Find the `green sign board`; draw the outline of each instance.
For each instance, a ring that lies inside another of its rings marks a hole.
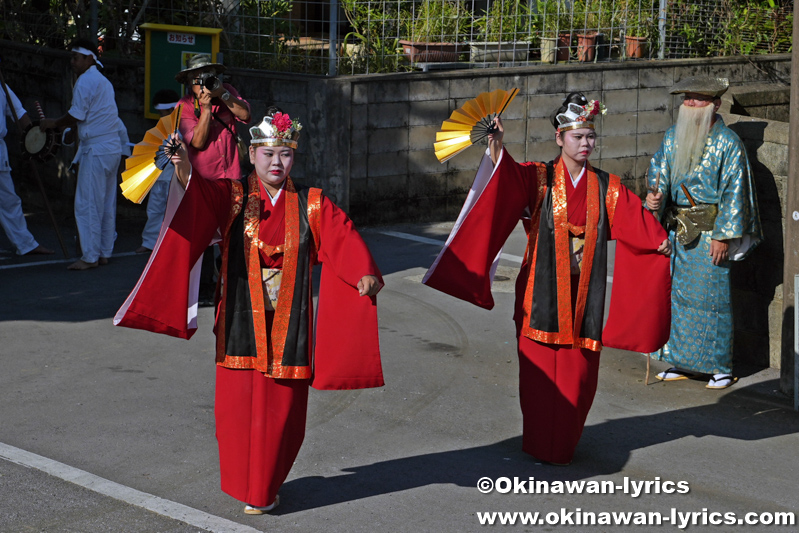
[[[140,26],[145,32],[145,117],[155,119],[160,117],[152,105],[152,96],[158,91],[164,89],[173,89],[180,95],[184,95],[184,86],[175,80],[175,75],[186,67],[188,60],[197,53],[209,54],[215,62],[219,51],[219,39],[220,29],[144,23]]]

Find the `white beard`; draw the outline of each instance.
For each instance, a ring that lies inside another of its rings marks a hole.
[[[675,145],[672,171],[675,176],[685,175],[693,171],[700,162],[704,151],[709,132],[715,113],[715,106],[711,104],[701,107],[689,107],[682,104],[679,111],[674,138]]]

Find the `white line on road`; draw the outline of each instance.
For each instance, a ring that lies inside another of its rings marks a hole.
[[[27,267],[67,263],[76,261],[77,258],[70,258],[66,259],[44,261],[30,262],[0,266],[0,270],[22,268]],[[135,252],[118,253],[110,257],[115,258],[132,256],[137,255],[142,255]]]
[[[431,244],[440,246],[444,246],[446,242],[441,240],[432,239],[415,235],[402,232],[398,232],[387,230],[377,232],[385,235],[407,240],[409,240],[426,244]],[[521,263],[523,259],[522,257],[510,254],[502,253],[499,258],[518,263]],[[607,276],[607,282],[613,284],[613,276]]]
[[[98,493],[147,510],[212,532],[227,533],[260,533],[257,529],[206,513],[181,504],[148,494],[30,452],[5,444],[0,442],[0,458],[25,467],[37,469],[53,476],[83,487]]]
[[[379,233],[389,236],[418,242],[427,244],[431,244],[439,246],[444,246],[447,241],[432,239],[411,234],[385,230],[387,231],[379,231]],[[519,256],[503,253],[499,257],[506,260],[521,263],[523,258]]]

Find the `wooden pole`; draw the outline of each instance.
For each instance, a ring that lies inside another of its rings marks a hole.
[[[799,145],[799,74],[799,49],[796,45],[799,41],[799,3],[794,2],[793,32],[793,44],[791,67],[789,144],[789,166],[785,199],[784,246],[783,311],[781,354],[781,375],[780,384],[783,392],[789,393],[793,385],[793,370],[794,364],[793,343],[794,321],[797,317],[794,305],[794,278],[799,272]]]

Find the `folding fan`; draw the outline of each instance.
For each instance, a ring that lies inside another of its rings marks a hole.
[[[436,132],[436,141],[434,145],[435,154],[439,161],[443,163],[477,142],[483,139],[494,131],[492,120],[501,114],[518,93],[518,89],[514,88],[509,91],[500,89],[490,92],[482,93],[475,98],[467,101],[463,106],[453,112],[448,120],[442,122],[442,131]]]
[[[179,104],[170,115],[161,118],[156,126],[146,132],[143,140],[134,146],[131,157],[126,159],[126,170],[122,174],[122,181],[121,186],[123,196],[138,204],[142,201],[167,165],[171,163],[170,159],[179,150],[179,143],[169,137],[172,132],[177,133],[180,120],[181,107]]]

